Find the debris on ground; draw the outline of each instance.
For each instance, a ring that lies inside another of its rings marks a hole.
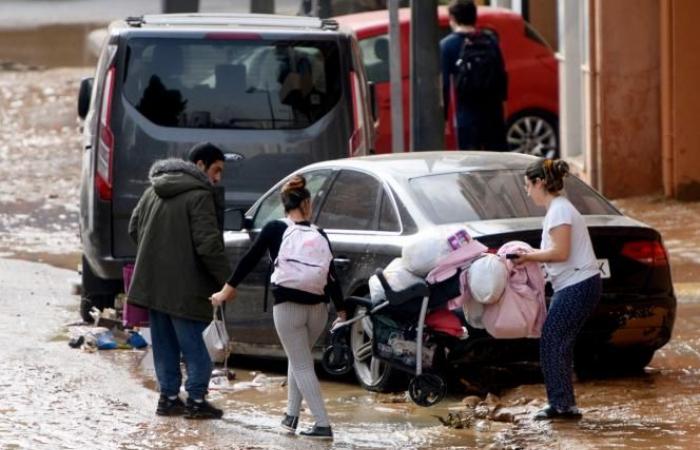
[[[489,392],[483,400],[477,396],[468,396],[461,400],[462,406],[456,410],[450,411],[446,417],[438,416],[434,416],[444,425],[456,429],[473,428],[480,431],[489,430],[491,422],[511,423],[515,423],[515,414],[503,406],[499,397]]]

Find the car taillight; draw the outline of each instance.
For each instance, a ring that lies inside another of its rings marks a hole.
[[[111,67],[107,72],[103,87],[102,100],[102,104],[100,114],[100,129],[98,135],[98,142],[96,156],[95,183],[98,195],[101,200],[111,201],[112,197],[112,168],[114,145],[114,136],[110,126],[112,105],[112,99],[114,90],[115,76],[115,68]]]
[[[623,246],[621,253],[624,256],[650,266],[656,267],[667,266],[668,264],[668,257],[665,249],[660,241],[648,241],[636,241],[626,242]]]

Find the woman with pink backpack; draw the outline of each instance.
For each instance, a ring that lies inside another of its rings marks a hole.
[[[564,419],[575,420],[582,418],[576,404],[572,382],[573,350],[576,338],[586,320],[596,307],[601,297],[602,283],[590,236],[583,217],[563,194],[563,178],[569,174],[568,164],[561,160],[542,159],[532,163],[526,170],[525,185],[528,195],[535,204],[548,208],[543,223],[541,249],[519,254],[513,262],[520,263],[531,261],[545,264],[554,292],[543,328],[540,344],[540,360],[545,382],[549,405],[535,414],[534,420]]]
[[[285,183],[281,191],[281,199],[287,216],[283,219],[270,221],[263,228],[251,247],[238,264],[233,274],[222,290],[212,295],[211,300],[215,306],[236,298],[236,287],[250,272],[267,252],[275,265],[271,277],[271,290],[274,298],[273,315],[275,327],[288,359],[288,406],[280,425],[288,431],[296,432],[302,400],[304,398],[315,419],[315,425],[299,433],[306,437],[332,439],[333,435],[320,388],[320,384],[314,370],[313,347],[317,339],[325,329],[328,318],[328,297],[333,301],[339,320],[346,320],[341,290],[333,266],[333,256],[328,238],[322,230],[311,224],[312,203],[304,176],[296,175]]]

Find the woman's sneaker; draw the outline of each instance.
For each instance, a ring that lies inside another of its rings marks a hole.
[[[281,427],[290,432],[295,432],[298,426],[299,418],[298,416],[292,416],[285,414],[281,422]]]
[[[203,420],[210,419],[220,419],[223,415],[223,411],[220,409],[213,406],[205,399],[201,401],[195,401],[189,398],[187,399],[185,419],[199,419]]]
[[[555,419],[564,420],[579,420],[583,417],[580,411],[577,407],[571,407],[565,410],[561,411],[551,406],[547,406],[539,411],[533,416],[534,420],[551,420]]]
[[[177,416],[185,414],[186,410],[186,407],[183,401],[177,396],[173,399],[168,398],[166,395],[161,394],[157,405],[156,414],[160,416]]]
[[[333,439],[333,435],[332,430],[330,426],[324,427],[315,425],[310,428],[302,431],[298,434],[301,436],[320,439]]]

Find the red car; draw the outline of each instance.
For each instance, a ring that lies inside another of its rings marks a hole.
[[[493,30],[498,34],[509,77],[509,88],[506,109],[508,146],[511,150],[541,156],[553,156],[558,154],[558,69],[553,51],[542,37],[518,14],[506,9],[479,6],[477,26]],[[379,116],[379,124],[376,148],[377,153],[391,153],[390,87],[389,78],[389,41],[388,36],[389,18],[387,10],[382,10],[335,17],[341,26],[349,28],[355,32],[360,43],[368,79],[375,84]],[[410,92],[409,81],[409,41],[410,9],[400,9],[403,90],[404,140],[407,151],[409,143]],[[440,7],[438,13],[441,38],[450,32],[447,7]],[[446,148],[455,149],[454,126],[446,127]],[[452,110],[449,124],[453,123]]]

